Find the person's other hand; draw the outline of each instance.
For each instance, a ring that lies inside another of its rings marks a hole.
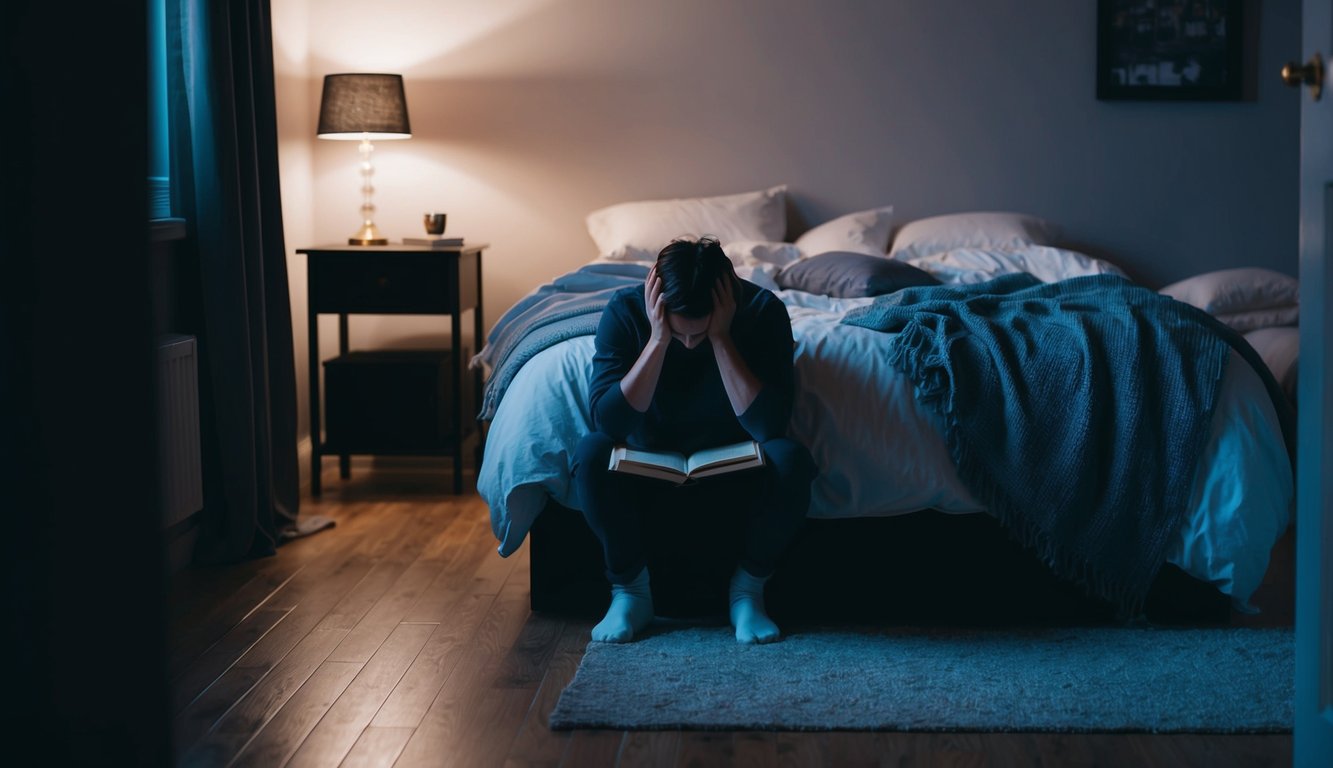
[[[737,309],[735,296],[736,288],[736,279],[731,273],[725,273],[719,276],[713,287],[713,306],[707,332],[710,339],[714,340],[722,338],[728,335]]]
[[[645,309],[651,326],[650,342],[664,345],[669,343],[671,339],[671,331],[667,318],[667,312],[662,290],[662,281],[654,265],[650,270],[645,283]]]

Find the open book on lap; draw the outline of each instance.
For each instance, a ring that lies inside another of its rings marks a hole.
[[[699,450],[687,456],[679,453],[662,451],[651,451],[619,445],[612,450],[608,470],[662,479],[679,484],[688,480],[763,466],[765,462],[759,444],[753,440]]]

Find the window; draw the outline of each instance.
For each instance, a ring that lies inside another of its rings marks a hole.
[[[149,124],[149,164],[148,169],[149,219],[163,219],[171,217],[170,190],[170,139],[168,113],[167,90],[166,0],[148,0],[149,40],[148,62]]]

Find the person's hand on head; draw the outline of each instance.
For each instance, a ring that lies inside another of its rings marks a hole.
[[[655,264],[650,270],[645,283],[645,308],[650,324],[651,330],[650,343],[668,344],[671,339],[671,331],[667,318],[667,312],[662,287],[662,281]]]
[[[714,340],[722,338],[730,333],[731,325],[737,309],[735,296],[737,288],[735,276],[728,271],[719,276],[712,289],[713,306],[707,331],[709,338]]]

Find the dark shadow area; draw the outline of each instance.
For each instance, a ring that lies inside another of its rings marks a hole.
[[[809,521],[767,587],[767,606],[778,623],[1005,625],[1115,623],[1115,612],[1111,604],[1087,596],[1079,586],[1059,579],[1011,538],[995,519],[981,514],[955,515],[927,511],[892,517]],[[649,565],[656,612],[661,617],[722,617],[726,615],[728,579],[734,567],[741,520],[701,504],[682,504],[674,512],[648,518]],[[580,513],[550,502],[530,532],[533,610],[593,617],[602,615],[609,600],[600,547]],[[1226,624],[1230,615],[1229,598],[1168,563],[1159,573],[1144,607],[1152,624]]]

